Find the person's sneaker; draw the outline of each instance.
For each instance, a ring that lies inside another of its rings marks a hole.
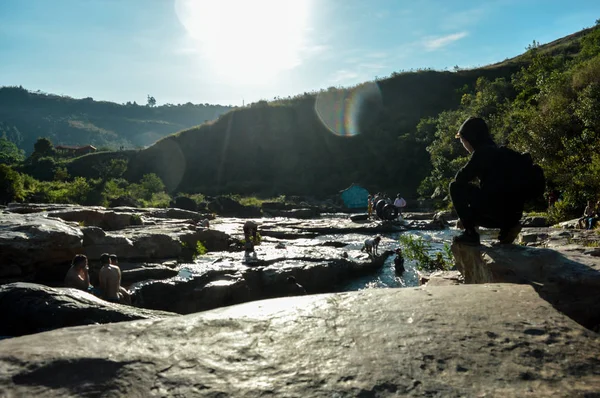
[[[474,232],[463,231],[460,235],[454,237],[453,240],[454,243],[458,243],[467,245],[472,246],[476,246],[480,245],[480,238],[478,233]]]
[[[521,231],[522,227],[519,223],[518,223],[513,226],[508,228],[502,228],[498,236],[498,240],[499,240],[501,244],[512,244],[515,240]]]

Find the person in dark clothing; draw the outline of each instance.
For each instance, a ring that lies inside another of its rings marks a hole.
[[[405,260],[403,256],[402,251],[399,247],[395,249],[396,256],[394,260],[394,262],[395,270],[396,274],[401,275],[405,270],[404,266],[404,262]]]
[[[509,157],[505,155],[506,151],[495,144],[483,119],[470,116],[461,126],[456,136],[471,155],[469,162],[459,170],[449,187],[451,199],[464,228],[464,232],[454,238],[454,242],[476,245],[480,243],[479,235],[476,230],[477,225],[489,228],[501,228],[498,238],[501,243],[509,244],[513,242],[521,228],[519,222],[523,212],[524,200],[515,183],[515,179],[519,178],[519,172],[511,162]],[[470,183],[475,179],[479,179],[479,186]]]

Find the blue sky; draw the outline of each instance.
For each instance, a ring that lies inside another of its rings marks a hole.
[[[349,86],[397,71],[425,67],[451,70],[453,66],[468,67],[487,65],[519,54],[534,40],[545,43],[593,25],[600,16],[600,1],[528,0],[490,0],[486,2],[421,0],[417,1],[390,0],[5,0],[0,0],[0,85],[21,85],[30,90],[119,102],[134,101],[145,103],[147,94],[153,95],[159,103],[215,103],[236,105],[279,96],[286,96],[331,86]]]

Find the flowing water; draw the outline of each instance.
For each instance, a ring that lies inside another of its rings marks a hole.
[[[418,286],[417,263],[413,260],[406,259],[404,264],[405,272],[400,276],[395,273],[394,262],[395,255],[391,255],[385,262],[384,266],[376,273],[357,278],[346,284],[342,289],[344,291],[353,291],[374,288],[386,288]],[[458,230],[453,229],[438,231],[407,231],[402,233],[420,237],[430,242],[432,251],[429,255],[435,255],[435,252],[443,250],[445,243],[450,243],[453,236],[458,234]],[[343,235],[327,235],[316,238],[323,241],[331,240],[336,240],[350,243],[343,250],[361,250],[364,240],[375,234],[345,234]],[[389,250],[393,250],[399,247],[398,239],[401,233],[393,233],[391,234],[380,234],[382,239],[379,245],[379,253]]]
[[[342,286],[340,290],[345,291],[353,291],[372,288],[389,288],[418,286],[417,263],[413,260],[405,259],[405,272],[401,275],[395,274],[394,261],[395,255],[391,255],[385,262],[384,266],[376,273],[356,278]],[[341,251],[351,252],[360,250],[365,239],[372,237],[375,233],[347,233],[343,234],[333,234],[323,235],[310,239],[297,239],[287,243],[290,247],[297,246],[320,246],[325,242],[341,242],[347,245],[338,249],[331,248],[338,256]],[[445,243],[450,243],[452,239],[459,231],[455,229],[445,229],[447,230],[426,231],[416,230],[406,231],[402,233],[417,236],[427,240],[431,243],[432,256],[438,251],[442,251]],[[204,272],[208,269],[214,269],[220,267],[219,263],[213,263],[214,259],[208,258],[200,258],[192,265],[187,265],[180,270],[180,278],[187,279]],[[394,251],[399,245],[398,239],[401,233],[397,233],[381,234],[382,239],[379,245],[379,253],[389,250]],[[330,214],[320,219],[332,219],[332,225],[338,218],[348,218],[347,214]],[[239,229],[239,225],[231,225],[231,233],[235,233],[236,229]],[[231,267],[231,263],[223,262],[222,267],[227,268]],[[242,254],[236,253],[229,256],[236,259]],[[259,255],[262,259],[264,255]]]

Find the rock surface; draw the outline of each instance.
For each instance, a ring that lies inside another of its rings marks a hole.
[[[187,277],[180,276],[169,279],[144,283],[134,287],[133,299],[135,304],[145,308],[162,310],[186,314],[261,299],[294,295],[294,289],[287,281],[288,276],[294,276],[297,282],[305,288],[308,293],[319,293],[336,291],[338,287],[352,278],[374,272],[382,267],[386,259],[394,253],[389,251],[373,258],[360,252],[343,258],[340,251],[334,248],[326,247],[300,246],[287,248],[283,253],[279,250],[265,249],[266,244],[257,247],[260,260],[252,266],[245,265],[233,257],[220,256],[210,263],[210,255],[203,259],[207,262],[193,265],[195,273]]]
[[[0,286],[0,336],[17,336],[36,333],[59,328],[71,326],[129,321],[140,319],[157,319],[177,315],[161,311],[154,311],[106,302],[88,293],[74,289],[64,288],[53,288],[41,285],[28,283],[14,283]]]
[[[533,285],[541,296],[553,304],[558,309],[586,327],[596,330],[600,329],[600,258],[591,255],[585,248],[574,245],[552,249],[527,247],[515,245],[483,245],[475,247],[453,243],[452,248],[458,270],[463,274],[466,283],[528,283]]]
[[[248,397],[252,396],[323,397],[427,396],[462,397],[500,396],[504,397],[593,396],[600,388],[600,342],[595,334],[583,328],[557,312],[536,294],[532,287],[505,284],[374,290],[263,301],[197,314],[167,319],[61,329],[45,333],[0,341],[0,396],[169,396]]]
[[[83,234],[80,229],[61,220],[50,218],[35,214],[20,214],[3,211],[0,215],[0,278],[5,279],[18,278],[22,280],[33,280],[39,268],[50,268],[55,264],[70,261],[74,255],[82,250]]]

